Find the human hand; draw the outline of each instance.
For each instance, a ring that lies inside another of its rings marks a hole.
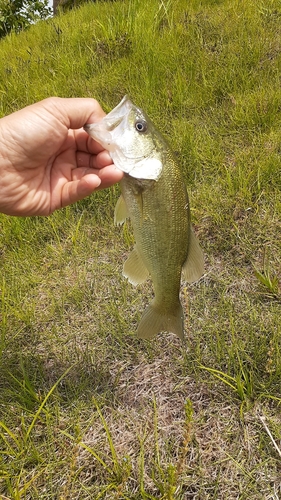
[[[55,97],[46,99],[0,119],[0,212],[10,215],[24,216],[39,215],[49,215],[55,210],[75,202],[89,195],[97,189],[106,188],[121,180],[123,173],[114,166],[108,153],[81,128],[86,123],[93,123],[102,119],[105,114],[96,100],[88,98],[59,98]]]

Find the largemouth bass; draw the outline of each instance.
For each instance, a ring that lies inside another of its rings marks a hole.
[[[184,333],[184,315],[179,296],[182,270],[185,281],[190,283],[197,280],[202,276],[204,268],[202,251],[191,227],[188,195],[181,171],[167,143],[144,112],[135,106],[126,95],[119,104],[98,123],[85,125],[84,129],[109,152],[115,165],[125,173],[120,183],[122,193],[115,208],[115,224],[122,224],[128,216],[131,219],[136,245],[123,266],[123,273],[133,285],[142,283],[151,275],[155,297],[144,312],[137,330],[137,337],[149,339],[162,331],[174,332],[182,340]]]

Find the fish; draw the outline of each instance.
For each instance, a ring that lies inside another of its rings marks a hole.
[[[181,170],[167,141],[157,129],[144,111],[132,103],[128,96],[125,96],[118,105],[99,122],[92,124],[85,124],[84,129],[108,151],[116,167],[125,173],[120,183],[121,195],[116,204],[114,216],[115,224],[122,225],[127,218],[131,219],[135,241],[135,245],[123,266],[123,274],[134,286],[143,283],[150,275],[153,285],[154,297],[143,313],[136,332],[138,338],[151,339],[161,332],[170,332],[184,339],[184,314],[180,298],[181,275],[189,283],[199,280],[204,272],[204,260],[203,253],[191,224],[189,199]]]

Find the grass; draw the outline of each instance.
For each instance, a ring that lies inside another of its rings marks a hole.
[[[207,272],[199,282],[188,287],[183,283],[181,294],[186,313],[186,342],[165,333],[151,342],[135,339],[136,324],[151,295],[151,282],[135,289],[121,275],[122,264],[133,243],[130,224],[121,229],[113,226],[113,210],[120,190],[117,186],[45,218],[24,219],[0,216],[0,390],[0,498],[13,500],[32,499],[160,499],[175,500],[198,499],[277,499],[281,497],[280,464],[281,434],[280,430],[281,328],[280,261],[281,255],[280,96],[281,48],[279,38],[281,10],[279,1],[193,0],[189,1],[121,0],[114,2],[97,2],[35,26],[18,36],[10,36],[0,42],[0,112],[1,116],[49,95],[72,96],[95,96],[108,112],[126,93],[147,112],[169,140],[182,166],[191,200],[193,222],[205,254]]]

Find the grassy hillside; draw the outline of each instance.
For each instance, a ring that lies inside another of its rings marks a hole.
[[[122,265],[133,243],[130,224],[121,229],[113,226],[113,209],[120,189],[116,186],[45,218],[14,218],[0,215],[0,499],[77,499],[260,500],[281,498],[281,321],[280,265],[281,257],[281,89],[281,49],[280,34],[281,6],[279,0],[160,0],[118,0],[114,2],[97,2],[35,26],[18,36],[10,36],[0,42],[0,116],[51,95],[96,97],[108,112],[126,93],[151,116],[156,125],[169,139],[183,170],[191,200],[193,222],[205,254],[206,272],[201,280],[190,287],[183,283],[181,294],[186,313],[186,338],[183,344],[174,335],[162,334],[150,342],[135,339],[136,324],[152,295],[151,282],[134,289],[122,276]]]

